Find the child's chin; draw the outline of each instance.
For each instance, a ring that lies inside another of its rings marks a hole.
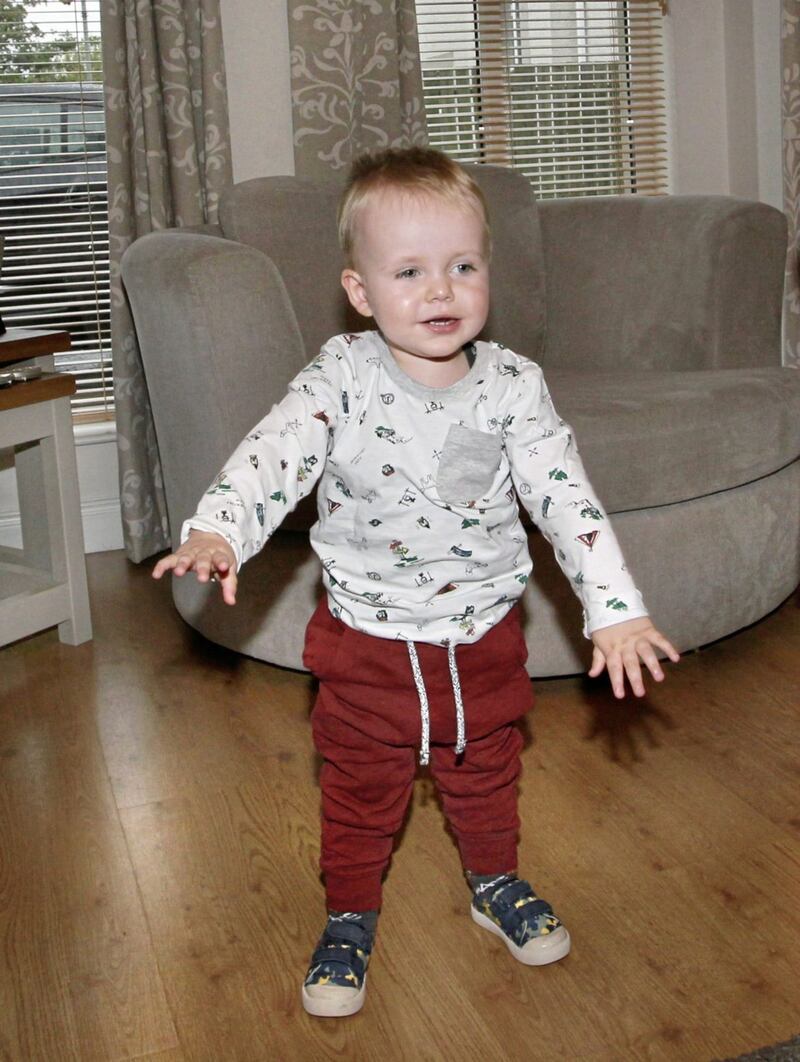
[[[459,356],[462,352],[463,344],[459,343],[455,347],[449,346],[445,349],[433,351],[429,350],[419,352],[418,356],[427,360],[443,362]]]

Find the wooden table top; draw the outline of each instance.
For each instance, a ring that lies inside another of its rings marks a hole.
[[[39,378],[25,382],[15,383],[9,387],[0,389],[0,412],[11,409],[72,395],[76,392],[77,387],[75,377],[65,373],[44,374]]]
[[[71,346],[71,338],[69,332],[40,329],[9,328],[6,332],[0,336],[0,364],[28,359],[68,351]]]

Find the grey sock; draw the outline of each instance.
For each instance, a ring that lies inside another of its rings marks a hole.
[[[504,877],[513,875],[514,871],[504,871],[492,874],[487,874],[481,875],[466,871],[466,876],[470,886],[474,892],[482,891],[482,888],[495,882]]]
[[[329,917],[340,918],[358,924],[373,936],[376,932],[379,910],[370,910],[358,912],[340,912],[331,910],[327,912]]]

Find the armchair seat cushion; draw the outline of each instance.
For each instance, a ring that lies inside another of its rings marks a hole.
[[[550,369],[545,372],[558,413],[573,427],[582,457],[593,484],[608,511],[621,512],[688,501],[753,482],[793,462],[800,453],[800,371],[777,367],[667,372],[584,372]]]
[[[615,513],[685,502],[751,483],[783,468],[800,457],[800,371],[787,367],[674,371],[580,373],[573,370],[548,369],[545,374],[559,415],[571,425],[591,481],[608,512]],[[316,519],[316,503],[312,496],[283,525],[292,530],[309,529]],[[521,512],[524,524],[531,526],[526,512]]]

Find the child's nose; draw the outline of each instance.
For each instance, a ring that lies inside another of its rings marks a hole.
[[[429,294],[431,299],[436,300],[448,300],[452,299],[452,288],[449,277],[445,276],[437,278],[433,278],[431,284]]]

